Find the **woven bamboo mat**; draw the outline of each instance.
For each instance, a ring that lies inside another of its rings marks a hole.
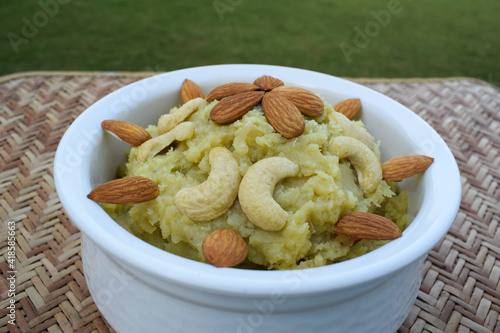
[[[54,187],[52,166],[56,148],[61,137],[72,121],[91,104],[111,92],[152,73],[46,73],[34,72],[0,78],[0,218],[3,222],[0,226],[0,332],[112,332],[93,302],[85,283],[80,254],[80,233],[71,223],[61,206]],[[439,132],[451,149],[460,167],[463,185],[462,204],[458,215],[448,234],[432,251],[425,262],[423,282],[414,307],[398,332],[500,332],[500,231],[498,227],[500,218],[500,153],[500,91],[484,82],[465,78],[435,80],[354,80],[397,100],[417,113]],[[9,226],[15,228],[17,244],[15,251],[15,312],[16,326],[8,324],[10,311],[10,261],[8,238]]]

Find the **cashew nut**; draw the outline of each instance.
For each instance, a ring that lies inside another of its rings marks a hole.
[[[352,121],[340,112],[332,112],[329,116],[331,120],[332,120],[339,124],[341,127],[344,135],[354,138],[360,141],[366,145],[369,149],[373,151],[375,146],[374,139],[370,134],[359,127]]]
[[[228,149],[223,147],[214,147],[209,154],[209,162],[211,166],[211,171],[206,181],[196,186],[182,189],[176,193],[175,204],[179,210],[193,220],[198,221],[209,221],[227,212],[236,199],[241,178],[238,164],[236,160]]]
[[[187,102],[183,105],[177,110],[173,113],[164,114],[159,118],[157,127],[159,134],[163,134],[169,131],[186,119],[190,115],[195,111],[199,109],[203,104],[207,104],[205,100],[201,98],[196,98]]]
[[[286,177],[296,176],[299,172],[299,166],[288,159],[284,157],[269,157],[261,160],[252,165],[245,174],[241,182],[238,196],[240,205],[243,211],[250,221],[260,228],[267,231],[280,231],[285,225],[289,217],[287,212],[274,200],[273,195],[275,185],[281,180]]]
[[[153,157],[162,150],[171,144],[174,140],[179,141],[187,140],[193,136],[194,132],[194,124],[191,122],[185,122],[178,125],[168,132],[151,139],[150,139],[139,146],[137,152],[137,160],[142,163],[148,159]]]
[[[365,193],[371,193],[376,190],[382,179],[382,171],[380,163],[374,152],[367,147],[364,143],[354,138],[346,136],[338,136],[329,141],[328,149],[331,153],[336,155],[340,158],[347,158],[357,171],[358,181]]]

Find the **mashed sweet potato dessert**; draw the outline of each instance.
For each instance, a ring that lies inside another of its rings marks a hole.
[[[303,111],[298,94],[308,104],[318,103],[318,97],[308,100],[310,92],[304,93],[265,77],[264,83],[254,82],[253,87],[227,87],[232,93],[205,97],[191,81],[187,92],[196,95],[185,98],[183,106],[173,108],[155,124],[148,127],[145,142],[133,145],[119,171],[119,178],[144,177],[157,184],[158,192],[145,202],[122,203],[96,199],[113,219],[132,234],[159,248],[180,256],[199,261],[243,268],[283,270],[315,267],[332,264],[365,254],[381,246],[394,237],[377,237],[379,232],[369,225],[366,233],[351,234],[355,227],[338,222],[345,216],[359,217],[354,212],[366,212],[390,220],[396,229],[403,230],[407,223],[407,194],[399,191],[397,183],[383,180],[379,144],[366,131],[362,122],[349,113],[355,108],[350,101],[333,106],[324,100],[313,114]],[[227,265],[213,263],[211,258],[220,254],[214,253],[206,239],[217,230],[233,230],[246,250],[239,253],[240,259]],[[301,113],[281,114],[281,109],[292,109],[291,102]],[[365,223],[370,219],[360,218]]]

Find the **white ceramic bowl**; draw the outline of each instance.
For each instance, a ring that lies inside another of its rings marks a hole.
[[[95,302],[107,321],[119,332],[321,332],[394,332],[402,324],[414,302],[420,285],[422,268],[425,256],[447,232],[457,213],[461,195],[461,183],[457,164],[445,143],[431,127],[411,111],[388,97],[362,86],[336,77],[305,70],[263,65],[219,65],[181,70],[151,77],[126,86],[101,99],[79,116],[66,132],[59,145],[55,159],[55,181],[60,200],[71,219],[82,232],[82,253],[86,280]],[[193,80],[207,93],[216,86],[231,82],[252,82],[264,74],[282,79],[288,85],[299,86],[321,94],[325,99],[333,104],[345,98],[360,97],[363,105],[362,119],[375,138],[383,142],[381,150],[383,160],[406,154],[423,154],[434,157],[435,161],[425,173],[402,182],[402,186],[409,194],[409,213],[414,219],[400,238],[368,254],[352,260],[319,268],[291,271],[255,271],[227,268],[216,268],[210,265],[185,259],[153,247],[130,234],[113,221],[97,204],[85,197],[92,188],[114,178],[116,166],[123,160],[127,145],[103,134],[100,124],[104,119],[120,119],[144,126],[156,123],[159,116],[180,103],[180,88],[185,77]]]

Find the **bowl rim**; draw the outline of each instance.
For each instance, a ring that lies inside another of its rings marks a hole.
[[[224,72],[230,76],[242,73],[256,77],[262,72],[281,78],[292,75],[307,78],[306,83],[322,86],[327,83],[342,84],[346,91],[352,90],[364,92],[366,98],[372,98],[400,111],[415,127],[433,135],[439,157],[422,177],[423,187],[434,190],[424,195],[421,209],[411,224],[403,233],[403,237],[396,239],[376,250],[354,259],[331,265],[294,271],[257,271],[229,268],[217,268],[207,264],[183,258],[159,249],[128,233],[109,217],[99,205],[81,196],[82,190],[90,186],[83,171],[89,168],[90,158],[83,158],[72,173],[62,172],[58,166],[64,163],[64,151],[82,137],[80,126],[87,127],[89,123],[96,123],[102,115],[98,115],[99,109],[110,103],[114,96],[134,89],[154,77],[145,78],[123,87],[100,99],[84,111],[69,127],[60,141],[54,160],[54,181],[62,205],[76,226],[105,252],[139,277],[151,276],[181,286],[213,293],[248,295],[268,295],[278,290],[287,294],[321,293],[327,290],[337,290],[377,280],[394,273],[426,255],[446,234],[458,211],[461,198],[461,183],[459,170],[453,155],[447,145],[429,124],[403,105],[380,93],[356,83],[334,76],[308,70],[281,66],[248,64],[233,64],[194,67],[165,73],[158,75],[173,81],[211,74],[222,76]],[[414,239],[419,220],[431,218],[442,223],[434,223],[418,237],[419,241],[405,244],[407,239]],[[111,226],[110,221],[119,228]]]

